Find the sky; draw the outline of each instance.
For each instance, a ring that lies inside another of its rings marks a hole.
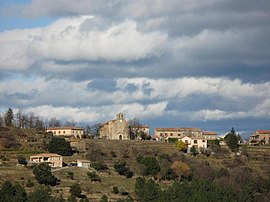
[[[113,119],[116,113],[122,112],[128,120],[138,118],[141,123],[149,125],[152,131],[157,127],[198,127],[206,131],[215,131],[221,134],[228,132],[232,127],[246,137],[258,129],[270,129],[270,0],[153,0],[149,1],[137,0],[0,0],[0,112],[4,112],[10,107],[15,111],[19,109],[26,113],[33,112],[37,115],[49,119],[54,117],[63,121],[73,120],[79,123],[97,124]]]

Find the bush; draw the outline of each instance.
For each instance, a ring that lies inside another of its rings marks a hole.
[[[101,182],[101,180],[99,176],[94,172],[88,172],[87,175],[90,179],[92,181],[97,182]]]
[[[81,193],[81,189],[79,184],[77,183],[73,184],[70,188],[70,191],[71,195],[76,196],[74,197],[79,197]]]
[[[30,188],[34,186],[34,184],[29,178],[26,184],[27,185],[25,186]]]
[[[113,188],[113,192],[114,194],[118,194],[119,192],[119,191],[118,187],[114,186]]]
[[[111,155],[113,158],[117,157],[117,156],[114,151],[111,151]]]
[[[103,171],[108,170],[108,166],[104,163],[100,162],[93,162],[92,164],[91,162],[91,167],[98,171]]]
[[[131,169],[128,167],[126,167],[126,161],[119,161],[121,162],[116,162],[114,165],[114,167],[116,171],[117,172],[121,175],[127,176],[126,177],[126,178],[130,178],[133,177],[133,172],[129,170]]]
[[[25,157],[22,155],[20,155],[16,158],[18,159],[18,163],[22,165],[27,165],[27,161]]]

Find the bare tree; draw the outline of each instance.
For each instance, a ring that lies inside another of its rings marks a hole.
[[[66,121],[64,125],[66,126],[70,126],[75,127],[77,125],[75,121],[76,120],[72,120],[70,121]]]
[[[58,120],[54,117],[49,120],[49,125],[48,123],[49,127],[60,127],[62,125],[60,120]]]
[[[139,136],[139,134],[142,124],[141,124],[139,119],[138,118],[134,118],[128,122],[130,134],[130,138],[133,139],[137,139]]]

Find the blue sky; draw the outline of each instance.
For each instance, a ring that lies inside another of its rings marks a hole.
[[[127,119],[138,118],[153,129],[157,127],[199,127],[205,130],[213,130],[223,134],[233,127],[246,136],[258,129],[270,129],[270,21],[270,2],[266,0],[255,1],[251,0],[208,0],[204,1],[176,0],[155,0],[151,1],[137,0],[117,0],[113,1],[103,0],[30,0],[16,1],[0,1],[0,108],[3,113],[9,106],[15,110],[22,109],[25,113],[32,112],[44,118],[55,117],[63,121],[73,120],[79,123],[93,124],[107,121],[114,118],[116,113],[123,112]]]

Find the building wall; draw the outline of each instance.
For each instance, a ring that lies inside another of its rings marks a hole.
[[[45,162],[49,164],[52,167],[62,167],[63,165],[63,160],[62,156],[58,155],[52,155],[48,154],[46,155],[42,154],[40,155],[30,156],[30,161],[37,163],[41,163]]]
[[[188,145],[188,148],[192,148],[190,147],[195,146],[197,148],[207,148],[207,140],[203,138],[193,138],[185,136],[186,137],[181,138],[181,142],[182,141]]]
[[[109,121],[101,126],[100,129],[100,138],[114,140],[126,140],[130,139],[129,134],[129,132],[128,121],[124,119],[124,115],[121,113],[120,113],[116,115],[116,119],[114,120]]]
[[[164,142],[167,142],[169,138],[175,138],[179,139],[185,136],[198,137],[202,137],[202,131],[200,129],[196,128],[157,128],[156,127],[154,136],[160,137],[159,138],[160,140]]]
[[[49,128],[45,131],[48,132],[52,132],[54,136],[59,136],[70,137],[72,136],[81,138],[81,136],[82,136],[84,132],[82,128],[70,127],[59,127],[57,128]]]

